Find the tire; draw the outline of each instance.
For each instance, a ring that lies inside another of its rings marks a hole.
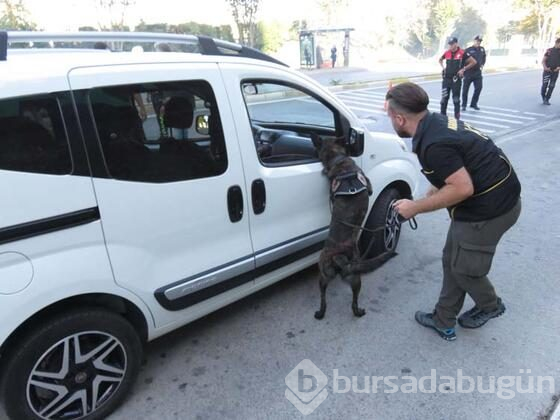
[[[1,398],[4,402],[6,412],[11,420],[66,419],[79,419],[96,420],[104,419],[121,404],[138,375],[142,353],[141,340],[133,327],[123,316],[101,309],[91,308],[68,312],[52,318],[33,329],[13,347],[6,361]],[[68,361],[66,369],[64,360]]]
[[[397,189],[390,188],[385,190],[380,194],[373,207],[365,223],[365,227],[371,230],[380,229],[378,232],[372,233],[367,231],[363,231],[359,241],[360,252],[363,254],[371,244],[371,246],[364,258],[372,258],[386,252],[396,251],[400,237],[400,224],[395,223],[390,216],[390,207],[393,200],[397,200],[403,198]],[[389,240],[390,236],[390,232],[392,232],[392,240]],[[373,244],[370,243],[373,236]],[[385,230],[381,228],[385,225]]]

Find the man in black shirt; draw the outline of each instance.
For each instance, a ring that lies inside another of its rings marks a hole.
[[[479,111],[478,102],[483,85],[482,70],[486,62],[486,53],[484,47],[481,46],[482,38],[479,34],[474,39],[474,44],[465,50],[466,56],[470,55],[472,57],[476,60],[476,65],[465,71],[462,96],[462,110],[465,111],[467,104],[470,85],[472,82],[474,85],[474,93],[471,102],[470,107]]]
[[[543,69],[543,81],[541,89],[541,95],[544,105],[550,105],[550,99],[560,72],[560,38],[557,38],[554,47],[550,48],[546,51],[542,61]]]
[[[452,217],[443,254],[443,284],[438,302],[433,313],[417,312],[415,318],[421,325],[432,328],[445,340],[455,340],[455,320],[462,307],[467,292],[477,305],[459,317],[459,324],[466,328],[478,328],[491,319],[504,313],[505,307],[487,276],[500,238],[518,219],[521,209],[520,195],[521,187],[513,168],[502,150],[495,145],[489,137],[463,122],[443,115],[428,112],[429,97],[422,88],[412,83],[403,83],[392,88],[386,95],[388,115],[397,134],[402,137],[413,137],[412,145],[422,167],[422,171],[432,185],[427,197],[417,200],[402,199],[396,202],[395,207],[401,216],[407,219],[421,213],[447,208]]]

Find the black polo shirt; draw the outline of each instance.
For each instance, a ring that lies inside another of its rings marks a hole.
[[[472,179],[475,194],[453,207],[448,209],[452,218],[461,221],[480,221],[487,220],[500,216],[513,208],[519,199],[521,188],[514,169],[501,149],[495,145],[490,138],[473,127],[459,120],[435,113],[428,113],[420,122],[412,142],[413,152],[417,154],[423,173],[432,185],[442,189],[447,178],[464,166]]]

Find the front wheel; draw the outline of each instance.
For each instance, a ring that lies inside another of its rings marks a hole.
[[[142,348],[138,334],[129,322],[117,314],[97,308],[91,308],[62,314],[39,326],[19,342],[6,363],[2,396],[8,416],[12,419],[41,420],[61,419],[70,420],[85,419],[89,420],[104,419],[122,402],[137,376],[140,367]]]
[[[365,258],[372,258],[385,252],[395,252],[400,238],[401,226],[396,215],[392,210],[392,203],[396,200],[403,198],[397,189],[390,188],[385,190],[380,194],[373,207],[366,221],[365,226],[368,230],[375,230],[375,233],[363,231],[359,243],[360,252],[363,254],[367,251]]]

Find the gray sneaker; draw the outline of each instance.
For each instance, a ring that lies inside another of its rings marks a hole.
[[[461,327],[473,329],[481,327],[491,319],[501,316],[505,312],[506,308],[503,303],[501,298],[497,298],[497,308],[489,312],[483,311],[476,306],[465,312],[458,318],[458,322]]]
[[[433,317],[433,313],[429,313],[420,311],[415,312],[415,320],[421,325],[425,327],[430,328],[436,331],[444,340],[448,341],[452,341],[456,340],[455,328],[440,328],[436,326]]]

